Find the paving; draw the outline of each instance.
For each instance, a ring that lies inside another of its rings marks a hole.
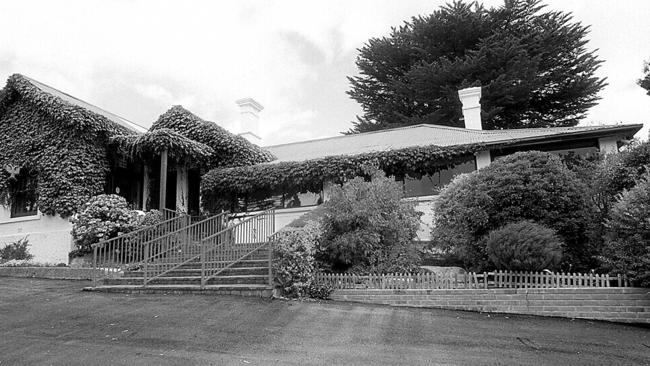
[[[89,282],[0,277],[0,365],[650,365],[650,329],[606,322],[491,314],[428,309],[403,308],[335,302],[303,302],[232,296],[101,293],[80,291]]]

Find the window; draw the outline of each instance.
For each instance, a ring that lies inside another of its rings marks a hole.
[[[414,197],[435,195],[439,194],[441,188],[453,180],[454,177],[462,173],[468,173],[476,170],[474,161],[469,161],[459,164],[451,169],[446,169],[431,175],[422,176],[420,179],[412,178],[408,176],[400,178],[396,178],[397,181],[403,182],[406,197]]]
[[[20,174],[17,175],[11,185],[11,218],[36,215],[38,213],[36,204],[37,200],[36,186],[37,180],[35,175],[28,169],[21,169]]]

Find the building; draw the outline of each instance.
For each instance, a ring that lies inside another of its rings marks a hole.
[[[0,94],[0,133],[5,141],[0,147],[0,191],[5,199],[0,212],[0,243],[7,243],[28,236],[36,262],[67,263],[67,254],[72,248],[70,216],[91,196],[103,193],[117,193],[138,209],[165,208],[193,213],[203,210],[213,212],[223,209],[248,210],[272,206],[277,207],[276,229],[327,200],[329,187],[360,173],[361,166],[368,164],[376,165],[403,182],[407,195],[418,202],[419,209],[424,212],[423,223],[430,222],[430,203],[441,187],[457,174],[483,168],[499,156],[530,149],[564,153],[615,152],[641,129],[641,124],[488,131],[482,130],[480,119],[480,88],[467,89],[460,92],[466,128],[420,125],[362,134],[341,136],[262,148],[250,141],[259,141],[258,114],[264,107],[250,98],[237,101],[247,122],[247,134],[235,135],[212,122],[205,121],[180,106],[174,106],[162,115],[148,130],[123,118],[22,75],[13,75]],[[429,230],[424,224],[419,237],[425,241]]]

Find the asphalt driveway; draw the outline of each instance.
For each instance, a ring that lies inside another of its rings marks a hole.
[[[650,330],[646,328],[592,321],[472,313],[440,310],[396,308],[348,303],[325,302],[321,303],[210,296],[101,294],[79,291],[89,283],[77,281],[39,280],[0,277],[0,365],[307,365],[311,364],[334,365],[650,365]]]

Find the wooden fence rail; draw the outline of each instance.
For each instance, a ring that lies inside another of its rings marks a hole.
[[[442,274],[429,272],[425,273],[403,273],[360,275],[350,274],[329,274],[321,273],[316,275],[315,282],[319,284],[329,285],[336,289],[481,289],[504,288],[557,288],[580,287],[630,287],[627,280],[623,275],[612,276],[608,274],[582,273],[525,272],[511,271],[496,271],[480,273],[470,272],[463,274],[456,273]]]

